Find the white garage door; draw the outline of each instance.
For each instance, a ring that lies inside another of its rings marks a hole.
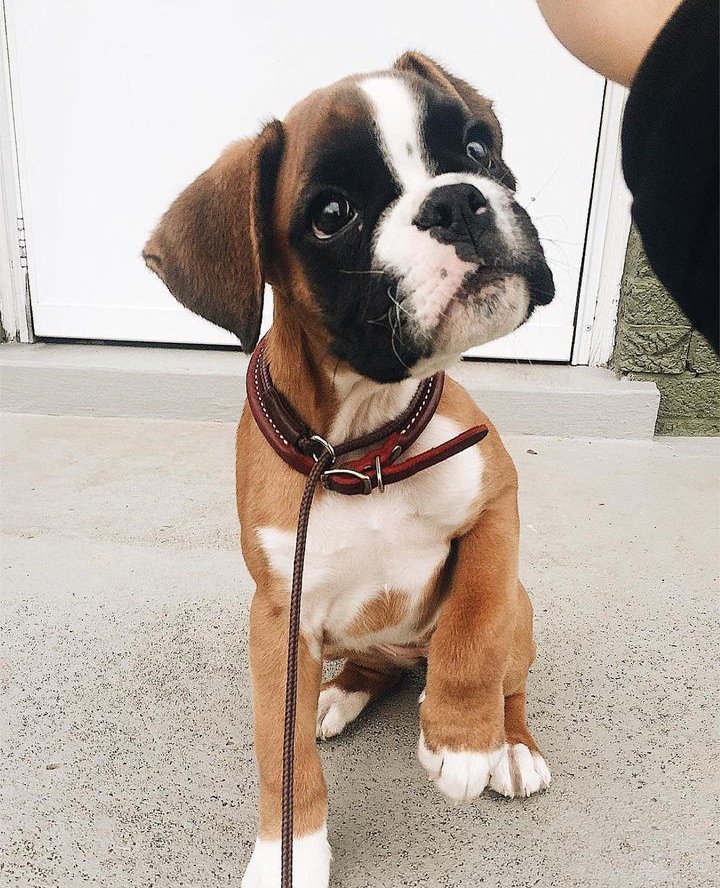
[[[34,323],[37,336],[206,344],[237,344],[237,339],[182,309],[144,267],[138,255],[146,236],[170,200],[232,140],[254,132],[269,116],[280,116],[311,89],[351,72],[385,67],[407,47],[423,50],[494,98],[506,135],[507,157],[520,182],[520,197],[538,224],[556,277],[558,296],[552,305],[536,313],[529,326],[479,351],[486,356],[560,360],[570,357],[604,83],[569,57],[550,35],[531,0],[396,4],[381,0],[366,0],[359,6],[347,3],[219,0],[6,0]]]

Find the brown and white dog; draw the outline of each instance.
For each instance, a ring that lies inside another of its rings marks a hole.
[[[144,249],[145,261],[185,306],[236,334],[247,352],[258,342],[265,281],[274,291],[274,321],[265,343],[275,385],[312,429],[337,444],[380,427],[407,407],[420,379],[453,362],[468,347],[510,333],[553,296],[553,283],[535,228],[514,198],[515,178],[502,160],[502,133],[490,102],[428,58],[410,51],[388,71],[351,77],[315,92],[253,138],[234,144],[175,200]],[[527,796],[550,785],[550,773],[525,722],[525,686],[534,651],[531,602],[518,577],[518,517],[516,471],[493,426],[484,442],[393,487],[363,498],[318,490],[310,517],[302,607],[296,744],[294,874],[296,888],[322,888],[329,879],[326,790],[316,739],[334,737],[421,659],[427,658],[427,683],[420,707],[419,760],[440,791],[453,802],[471,801],[488,786],[506,796]],[[261,434],[246,406],[237,433],[237,495],[243,554],[257,587],[250,614],[250,649],[260,790],[259,835],[243,883],[244,888],[275,888],[279,883],[282,737],[289,597],[298,506],[305,480],[277,455]],[[438,409],[411,452],[428,449],[487,419],[460,385],[448,379]],[[338,677],[322,685],[322,659],[346,661]]]

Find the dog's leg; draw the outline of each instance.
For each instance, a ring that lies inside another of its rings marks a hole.
[[[527,726],[525,712],[525,687],[505,699],[505,755],[492,773],[490,785],[493,790],[507,797],[527,797],[540,790],[547,789],[551,781],[550,771],[534,739]]]
[[[279,888],[281,850],[280,843],[283,733],[287,647],[288,610],[279,595],[275,601],[267,591],[256,593],[251,609],[250,626],[250,656],[255,716],[255,744],[259,775],[260,803],[259,833],[251,859],[242,882],[242,888]],[[315,652],[310,641],[302,636],[299,647],[297,716],[295,740],[293,878],[294,888],[327,888],[329,876],[330,850],[327,838],[327,805],[326,788],[315,740],[315,719],[322,669],[319,645]]]
[[[458,542],[456,562],[449,590],[429,650],[426,692],[421,708],[421,732],[418,750],[421,762],[440,790],[453,802],[467,801],[481,794],[495,774],[509,769],[505,730],[505,681],[511,666],[517,618],[523,610],[517,573],[519,527],[515,489],[511,487],[489,504],[476,523]],[[511,714],[517,711],[516,702],[510,701]]]
[[[380,697],[401,679],[402,671],[390,665],[367,665],[351,660],[347,660],[338,676],[332,680],[323,684],[320,694],[317,711],[316,736],[321,739],[328,739],[338,735],[372,702]]]
[[[526,797],[539,790],[548,788],[551,781],[550,771],[527,725],[525,709],[527,672],[535,656],[535,647],[532,637],[532,605],[524,587],[519,583],[519,599],[512,651],[504,685],[505,698],[504,705],[505,744],[506,756],[493,773],[490,783],[492,789],[508,797]]]

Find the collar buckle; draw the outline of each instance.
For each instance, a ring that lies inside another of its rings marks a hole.
[[[327,469],[321,476],[321,482],[324,488],[328,490],[333,490],[330,483],[333,476],[347,476],[362,482],[363,487],[362,492],[365,496],[372,493],[372,481],[368,475],[353,469],[345,468],[338,468],[336,469]]]

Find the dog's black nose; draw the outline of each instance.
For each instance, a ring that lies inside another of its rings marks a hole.
[[[474,186],[468,183],[460,183],[441,186],[435,189],[426,197],[413,221],[414,225],[422,230],[435,229],[442,239],[452,243],[457,237],[466,238],[470,226],[475,232],[490,226],[492,212],[484,195]]]

